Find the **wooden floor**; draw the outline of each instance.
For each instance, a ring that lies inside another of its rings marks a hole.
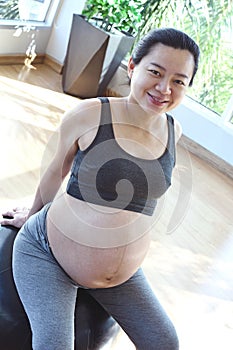
[[[233,350],[233,181],[208,165],[179,146],[177,161],[178,166],[174,174],[173,186],[158,207],[158,218],[154,227],[151,248],[143,265],[145,271],[155,292],[176,326],[180,340],[180,350]],[[47,159],[44,155],[45,147],[65,111],[79,102],[76,98],[63,94],[61,86],[61,76],[42,64],[32,70],[19,66],[0,66],[0,142],[1,146],[0,199],[0,210],[17,205],[30,205],[40,176],[41,167],[46,163]],[[105,349],[135,349],[125,335],[121,334],[116,343],[109,346]]]

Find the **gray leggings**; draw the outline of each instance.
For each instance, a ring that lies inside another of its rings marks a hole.
[[[14,243],[13,256],[13,273],[17,289],[29,319],[33,335],[33,350],[69,350],[74,349],[74,314],[78,285],[68,276],[57,262],[50,250],[48,242],[45,223],[48,206],[45,206],[41,211],[30,218],[20,231]],[[179,349],[177,335],[172,323],[159,303],[149,285],[141,269],[139,269],[128,281],[115,287],[100,289],[85,289],[89,294],[96,299],[119,324],[135,345],[138,350],[175,350]]]

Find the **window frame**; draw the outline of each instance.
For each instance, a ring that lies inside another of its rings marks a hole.
[[[50,0],[50,4],[46,13],[46,15],[44,21],[27,20],[17,19],[19,20],[14,20],[0,19],[0,29],[4,29],[4,28],[8,29],[12,29],[18,27],[26,26],[31,27],[36,27],[40,28],[45,27],[51,27],[57,12],[62,5],[62,0]]]
[[[228,127],[232,128],[233,131],[233,122],[231,122],[233,115],[233,95],[232,95],[228,102],[226,107],[221,117],[221,118],[223,122],[223,124],[224,124]]]

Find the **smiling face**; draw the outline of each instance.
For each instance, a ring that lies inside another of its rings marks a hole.
[[[131,90],[128,101],[132,103],[137,103],[149,114],[158,114],[160,115],[176,107],[182,100],[187,90],[193,74],[194,66],[194,59],[192,54],[187,50],[176,49],[159,43],[152,47],[149,53],[143,57],[139,64],[135,65],[132,59],[129,60],[128,69],[128,74],[131,80]]]

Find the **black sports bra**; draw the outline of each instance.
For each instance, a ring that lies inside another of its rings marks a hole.
[[[89,147],[83,151],[78,150],[73,163],[71,171],[71,175],[67,185],[67,193],[76,198],[88,202],[104,206],[139,212],[148,215],[152,215],[157,203],[157,199],[163,195],[171,184],[171,177],[173,168],[175,164],[175,155],[174,122],[173,117],[167,114],[168,130],[168,138],[167,147],[162,156],[157,159],[150,160],[146,159],[141,159],[129,154],[120,147],[115,138],[113,129],[111,112],[108,99],[106,98],[100,98],[102,104],[100,124],[94,140]]]

